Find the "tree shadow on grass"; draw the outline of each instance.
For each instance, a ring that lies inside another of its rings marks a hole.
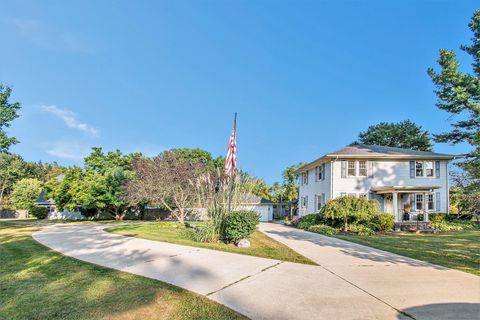
[[[0,231],[0,319],[101,319],[132,318],[143,319],[145,315],[152,314],[156,318],[206,318],[210,317],[228,319],[242,317],[233,311],[208,300],[203,297],[166,283],[86,263],[57,253],[34,241],[30,236],[34,228],[10,228],[14,231],[6,232],[3,227]],[[140,251],[133,253],[139,256],[148,253]],[[112,255],[109,259],[116,259]]]

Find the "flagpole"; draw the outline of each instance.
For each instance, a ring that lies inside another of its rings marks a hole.
[[[228,200],[228,213],[231,213],[231,203],[233,191],[233,186],[234,188],[233,181],[235,176],[236,170],[235,168],[235,170],[231,176],[230,177],[230,188]],[[236,126],[237,112],[235,112],[234,115],[234,136],[235,146],[236,144]],[[235,147],[236,149],[236,146]]]

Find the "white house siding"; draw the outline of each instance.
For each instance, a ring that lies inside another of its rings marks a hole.
[[[325,169],[326,179],[321,181],[316,181],[315,176],[315,169],[308,170],[308,184],[302,184],[301,173],[299,177],[299,215],[303,215],[316,212],[315,203],[315,195],[325,193],[327,201],[342,196],[343,193],[350,194],[368,194],[372,187],[389,186],[437,186],[441,187],[433,192],[440,192],[440,208],[436,208],[436,212],[448,212],[448,161],[444,160],[440,160],[440,178],[410,178],[410,160],[367,160],[373,162],[373,166],[368,165],[369,173],[367,177],[350,177],[342,178],[342,170],[341,159],[326,163]],[[382,196],[375,195],[375,199],[379,202],[381,211],[385,210]],[[308,204],[307,208],[301,208],[301,198],[308,195]],[[373,169],[373,179],[370,174],[370,169]],[[401,203],[406,202],[406,198],[404,198]]]
[[[372,187],[389,186],[438,186],[441,188],[433,190],[440,193],[440,208],[436,208],[436,212],[447,212],[448,194],[448,162],[444,160],[440,160],[440,177],[422,178],[410,178],[410,160],[373,160],[373,178],[365,177],[351,177],[341,178],[341,160],[334,161],[333,190],[333,198],[339,197],[344,193],[353,193],[357,194],[364,193],[368,193]],[[379,201],[382,206],[384,201]],[[382,199],[377,196],[377,200]]]
[[[321,180],[316,179],[316,169],[312,169],[308,171],[308,184],[302,185],[302,181],[300,176],[299,183],[299,194],[300,198],[299,201],[301,201],[301,197],[308,196],[308,203],[307,208],[302,208],[299,202],[299,214],[301,215],[318,212],[315,207],[315,195],[321,196],[322,193],[325,193],[325,200],[327,201],[331,199],[331,162],[327,162],[325,165],[325,179]]]

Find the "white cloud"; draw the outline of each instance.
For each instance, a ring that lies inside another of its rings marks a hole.
[[[73,111],[66,109],[61,109],[54,105],[48,106],[44,105],[40,107],[42,111],[49,113],[63,120],[68,127],[73,128],[94,136],[98,136],[98,130],[91,126],[85,123],[77,121],[77,115]]]
[[[89,148],[85,146],[79,144],[75,142],[67,142],[58,142],[50,149],[46,151],[48,154],[59,158],[71,160],[80,160],[86,157],[89,152]]]

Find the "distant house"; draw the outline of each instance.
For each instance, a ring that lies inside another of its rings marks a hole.
[[[48,208],[49,212],[53,212],[56,210],[55,203],[54,199],[51,198],[47,199],[46,196],[46,191],[42,191],[39,196],[35,202],[35,205],[39,207],[43,207]]]
[[[352,144],[340,150],[325,155],[316,160],[305,165],[297,170],[299,189],[299,215],[318,212],[327,201],[341,196],[367,197],[378,202],[381,211],[394,214],[396,222],[419,220],[428,221],[428,214],[435,212],[447,213],[449,206],[448,163],[456,156],[445,154],[372,145]]]

